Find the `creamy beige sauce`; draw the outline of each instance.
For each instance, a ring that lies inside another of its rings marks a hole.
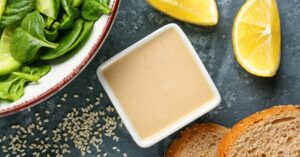
[[[103,72],[105,77],[136,131],[142,139],[148,138],[161,131],[195,110],[205,103],[214,98],[213,92],[203,75],[200,71],[196,62],[188,51],[189,50],[175,30],[171,29],[163,33],[149,42],[137,49],[133,52],[105,68]]]

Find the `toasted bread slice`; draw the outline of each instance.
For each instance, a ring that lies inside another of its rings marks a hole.
[[[167,151],[165,155],[165,157],[216,157],[217,153],[217,147],[218,143],[222,138],[229,130],[229,129],[219,125],[210,123],[207,124],[205,123],[201,124],[198,124],[192,127],[193,128],[188,128],[182,132],[182,133],[171,145]]]
[[[218,157],[250,157],[254,156],[261,157],[300,157],[300,106],[284,105],[286,106],[279,106],[270,108],[252,115],[237,123],[227,135],[220,141],[218,149]]]

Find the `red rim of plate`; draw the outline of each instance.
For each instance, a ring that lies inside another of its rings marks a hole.
[[[51,88],[47,91],[30,100],[25,101],[20,104],[15,105],[14,107],[2,110],[0,110],[0,117],[2,117],[10,115],[21,111],[38,104],[50,97],[61,90],[75,78],[80,72],[84,70],[86,66],[87,66],[97,53],[104,42],[111,28],[116,17],[117,13],[120,3],[121,0],[115,0],[113,5],[112,8],[112,12],[104,28],[103,34],[99,37],[96,43],[97,44],[94,44],[92,48],[88,54],[80,64],[68,75],[59,83]]]

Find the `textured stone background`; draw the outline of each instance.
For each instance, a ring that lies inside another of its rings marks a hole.
[[[260,110],[274,105],[285,104],[295,104],[299,103],[300,75],[300,47],[299,43],[300,39],[300,3],[296,0],[278,0],[281,18],[282,30],[282,57],[281,66],[276,77],[268,79],[255,77],[249,74],[242,69],[237,63],[234,57],[231,42],[231,30],[235,15],[245,0],[217,0],[219,11],[220,20],[217,26],[210,28],[201,27],[180,22],[164,15],[148,6],[143,0],[122,0],[122,2],[118,16],[109,36],[98,54],[87,68],[70,84],[63,90],[45,102],[33,108],[29,111],[27,110],[5,118],[0,118],[0,137],[17,134],[10,126],[17,124],[24,126],[35,121],[35,113],[40,113],[44,117],[49,119],[51,123],[44,126],[50,131],[57,126],[62,119],[73,108],[79,108],[88,104],[86,98],[93,100],[103,91],[104,97],[101,102],[100,106],[93,110],[100,110],[111,104],[96,76],[96,69],[102,62],[164,25],[170,23],[178,23],[188,36],[208,70],[217,86],[222,96],[222,102],[220,106],[211,112],[200,118],[195,122],[215,122],[230,127],[235,123],[244,117]],[[156,157],[163,156],[164,152],[171,141],[177,134],[174,135],[147,149],[141,149],[132,141],[131,137],[125,128],[118,127],[116,133],[120,138],[120,142],[114,142],[110,139],[105,139],[100,148],[110,156],[115,157],[121,156],[126,152],[128,157]],[[72,147],[72,142],[70,145],[72,152],[64,156],[80,156],[79,151]],[[66,92],[69,96],[66,102],[62,102],[61,99]],[[92,153],[85,156],[96,156],[98,153],[92,149]],[[121,151],[117,152],[111,149],[113,146],[117,146]],[[77,94],[81,97],[77,99],[72,98],[72,94]],[[43,114],[45,110],[49,110],[52,114],[48,115]],[[92,86],[94,90],[89,90],[87,86]],[[30,156],[32,152],[28,151],[26,156]],[[4,153],[0,150],[0,156],[4,156]],[[57,104],[62,104],[62,107],[57,107]],[[118,116],[114,112],[112,116]],[[6,144],[0,142],[0,146]],[[51,156],[55,156],[52,152]]]

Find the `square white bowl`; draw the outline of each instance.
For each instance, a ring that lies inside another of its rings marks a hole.
[[[120,116],[123,122],[137,144],[141,147],[145,148],[150,146],[160,141],[173,133],[177,131],[198,118],[203,115],[207,113],[213,109],[220,104],[221,100],[220,94],[217,89],[205,67],[196,52],[189,40],[183,31],[178,25],[174,24],[169,24],[164,26],[133,45],[114,56],[101,65],[97,70],[97,74],[102,85],[109,97]],[[117,98],[105,77],[103,73],[103,70],[110,65],[129,54],[146,43],[150,41],[161,34],[170,29],[174,29],[182,39],[188,48],[191,54],[198,66],[209,86],[213,92],[214,98],[208,102],[199,106],[198,108],[191,113],[185,116],[179,121],[163,130],[150,137],[146,139],[142,139],[134,128],[132,123],[126,114],[121,104]]]

